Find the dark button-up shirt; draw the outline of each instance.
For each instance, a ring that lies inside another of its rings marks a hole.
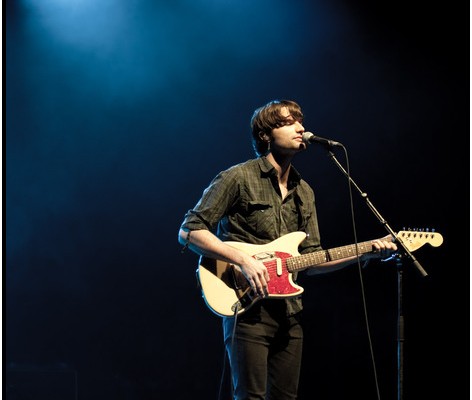
[[[316,213],[314,192],[292,165],[288,181],[288,193],[283,200],[279,187],[277,172],[270,162],[264,157],[259,157],[233,166],[217,175],[206,189],[195,207],[187,212],[181,227],[187,230],[195,230],[206,229],[212,231],[223,241],[236,241],[254,244],[263,244],[268,243],[288,233],[301,230],[307,234],[306,239],[301,242],[298,249],[301,254],[321,249],[318,223]],[[302,306],[300,297],[284,299],[287,303],[287,313],[291,315],[301,310]]]

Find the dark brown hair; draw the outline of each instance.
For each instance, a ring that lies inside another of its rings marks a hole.
[[[291,117],[295,120],[301,122],[303,121],[303,114],[300,106],[296,102],[289,100],[273,100],[263,106],[262,106],[255,110],[251,119],[252,141],[253,147],[255,152],[258,157],[266,154],[269,149],[269,145],[272,129],[280,127],[286,124],[288,121],[287,117],[282,116],[281,109],[285,107],[289,112]]]

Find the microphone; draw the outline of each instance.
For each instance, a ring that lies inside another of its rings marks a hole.
[[[317,136],[310,132],[304,132],[302,135],[302,139],[305,143],[309,144],[313,143],[317,143],[330,147],[334,147],[338,146],[340,147],[344,146],[340,143],[336,141]]]

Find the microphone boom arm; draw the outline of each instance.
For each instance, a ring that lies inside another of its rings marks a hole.
[[[365,201],[367,205],[371,210],[380,222],[391,235],[395,238],[395,242],[399,244],[402,248],[405,253],[422,275],[424,278],[428,275],[419,262],[396,234],[379,212],[374,206],[369,199],[367,193],[363,192],[339,162],[332,151],[328,151],[329,156],[332,160],[338,167],[344,175],[348,178],[350,183],[354,186],[361,196]]]

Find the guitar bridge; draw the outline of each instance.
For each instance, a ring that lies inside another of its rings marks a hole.
[[[273,252],[262,252],[264,253],[259,253],[253,256],[255,259],[263,261],[267,261],[267,260],[275,258],[275,253]]]

